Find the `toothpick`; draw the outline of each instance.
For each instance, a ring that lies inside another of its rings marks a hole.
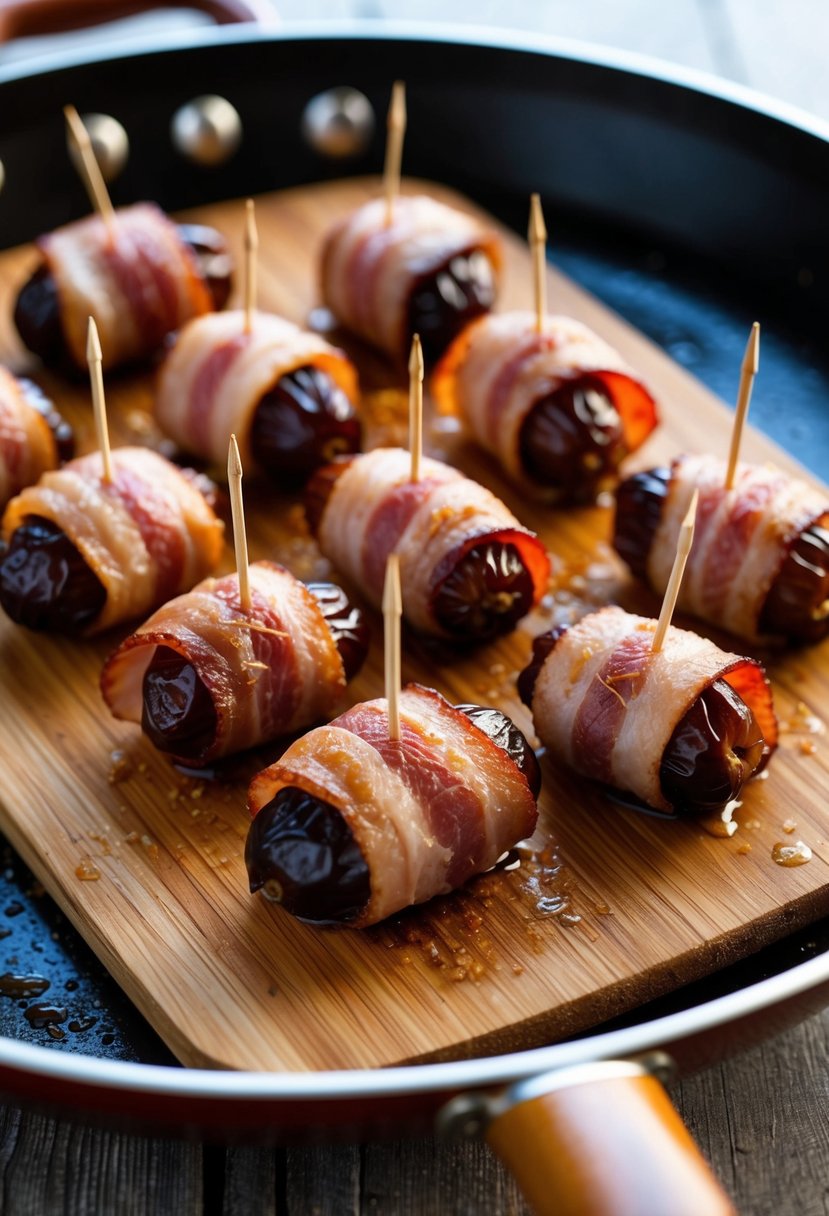
[[[404,81],[395,81],[393,87],[387,118],[387,138],[384,169],[384,190],[386,201],[386,226],[390,225],[393,219],[394,203],[400,187],[402,152],[407,119]]]
[[[256,308],[257,292],[258,244],[258,234],[255,217],[254,199],[249,198],[246,202],[245,231],[244,238],[245,264],[244,304],[245,308],[245,322],[244,331],[247,335],[252,332],[254,312]]]
[[[658,653],[662,649],[678,597],[683,575],[693,540],[699,489],[695,489],[680,530],[677,547],[677,551],[651,646],[651,653]]]
[[[232,434],[230,438],[228,457],[228,479],[231,505],[236,563],[239,587],[240,604],[242,611],[246,613],[250,610],[251,602],[245,520],[241,485],[243,472],[236,436]]]
[[[534,286],[534,299],[536,315],[536,330],[539,334],[543,332],[546,312],[546,250],[547,234],[539,194],[533,192],[531,199],[528,239],[532,258]]]
[[[98,212],[112,234],[115,228],[116,216],[87,130],[74,106],[68,104],[63,110],[69,135],[81,158],[80,176],[87,191],[93,209]]]
[[[725,490],[730,490],[733,485],[745,421],[748,413],[754,380],[759,367],[760,324],[755,321],[752,326],[742,363],[735,417],[732,430],[727,469],[724,484]]]
[[[399,557],[395,552],[387,558],[383,596],[385,689],[388,708],[388,733],[391,740],[400,739],[399,699],[401,680],[401,660],[400,625],[402,610]]]
[[[419,335],[415,334],[413,338],[408,368],[409,372],[409,443],[411,459],[410,481],[419,482],[422,451],[424,362]]]
[[[113,469],[109,439],[102,371],[102,351],[98,331],[94,318],[90,316],[88,322],[88,330],[86,354],[90,378],[94,417],[98,444],[101,453],[103,465],[103,483],[113,482]]]

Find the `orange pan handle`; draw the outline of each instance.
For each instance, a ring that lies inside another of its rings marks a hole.
[[[8,42],[16,38],[83,28],[156,8],[169,7],[169,0],[0,0],[0,43]],[[206,12],[219,24],[243,22],[274,22],[276,11],[264,0],[181,0],[182,6]]]
[[[737,1216],[736,1211],[685,1127],[654,1072],[653,1061],[605,1061],[576,1066],[523,1081],[502,1094],[481,1099],[479,1095],[463,1095],[445,1107],[440,1123],[443,1130],[483,1130],[486,1140],[516,1178],[535,1216]]]

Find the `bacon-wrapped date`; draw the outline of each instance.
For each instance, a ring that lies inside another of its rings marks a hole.
[[[104,666],[100,683],[104,699],[115,717],[139,724],[157,748],[188,764],[204,764],[308,726],[330,714],[347,682],[361,666],[368,649],[368,631],[361,613],[333,583],[303,584],[282,566],[261,560],[249,566],[251,603],[247,611],[241,607],[237,575],[205,580],[191,591],[168,602],[117,648]]]
[[[112,232],[100,215],[91,215],[40,238],[37,244],[43,259],[18,294],[14,312],[15,323],[25,345],[53,369],[71,373],[86,372],[86,341],[88,317],[94,316],[99,329],[105,370],[146,359],[176,330],[190,318],[225,306],[231,287],[231,260],[225,239],[213,229],[199,225],[177,225],[152,203],[144,203],[117,210]]]
[[[74,453],[74,436],[71,428],[37,386],[30,381],[17,378],[0,365],[0,508],[4,507],[11,497],[28,485],[37,481],[41,474],[70,459]]]
[[[381,604],[386,557],[393,551],[399,553],[405,618],[415,630],[436,636],[478,642],[510,631],[543,595],[550,572],[550,560],[539,537],[525,529],[494,494],[449,466],[428,457],[421,462],[420,479],[410,481],[410,454],[390,447],[340,460],[315,472],[305,491],[306,512],[322,551],[378,608]]]
[[[506,850],[534,832],[540,779],[536,757],[518,729],[502,713],[475,706],[454,707],[434,691],[411,683],[401,691],[399,740],[388,739],[388,703],[383,699],[362,703],[294,743],[276,763],[255,776],[248,795],[253,818],[245,851],[252,893],[259,889],[300,919],[315,924],[371,925],[402,909],[457,888],[470,877],[491,867]]]
[[[495,301],[502,254],[500,239],[472,217],[426,196],[397,197],[389,223],[385,198],[367,202],[337,224],[327,236],[322,252],[322,298],[342,325],[401,364],[407,360],[413,335],[419,334],[427,363],[435,360],[465,324],[490,309]]]
[[[0,603],[12,619],[31,628],[90,635],[146,613],[193,585],[216,568],[222,551],[223,525],[204,496],[198,480],[159,455],[145,448],[125,447],[112,451],[113,480],[105,482],[100,452],[89,454],[43,475],[38,483],[25,489],[9,503],[3,517],[3,535],[9,545],[0,562]]]
[[[579,322],[567,317],[548,316],[542,333],[537,333],[535,313],[512,312],[482,317],[460,333],[435,370],[431,389],[441,411],[462,417],[476,441],[496,458],[510,477],[537,497],[549,500],[589,501],[614,480],[622,459],[640,446],[657,423],[656,405],[648,390],[615,350]]]
[[[579,772],[656,810],[677,816],[720,813],[738,797],[745,782],[764,768],[778,740],[770,686],[759,662],[722,651],[706,638],[670,626],[662,649],[654,654],[650,648],[656,622],[612,606],[590,614],[571,627],[561,627],[536,639],[532,661],[519,678],[519,692],[532,710],[536,731],[551,753]]]
[[[185,326],[161,368],[155,410],[159,425],[183,450],[218,464],[225,461],[229,436],[235,432],[245,468],[258,468],[292,483],[305,478],[319,465],[360,448],[360,425],[355,406],[358,396],[357,373],[346,356],[321,338],[275,315],[255,312],[250,332],[246,332],[244,313],[236,311],[198,317]]]
[[[628,478],[618,486],[613,544],[632,570],[660,594],[666,588],[680,525],[694,489],[700,490],[695,533],[678,603],[679,608],[751,642],[775,641],[814,643],[829,635],[829,493],[811,487],[770,466],[738,465],[731,490],[724,489],[725,463],[713,456],[683,456],[674,460],[670,468],[654,468]]]

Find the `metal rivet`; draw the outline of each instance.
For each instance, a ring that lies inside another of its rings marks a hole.
[[[89,135],[93,150],[106,183],[114,181],[121,172],[126,164],[129,154],[129,142],[127,134],[122,124],[110,115],[91,113],[82,116],[82,121]],[[81,158],[74,141],[68,141],[70,157],[79,173],[83,172]]]
[[[312,98],[305,108],[302,119],[302,134],[308,144],[318,153],[332,159],[343,159],[357,156],[366,150],[373,134],[375,125],[374,111],[367,97],[351,87],[342,86],[331,89]]]
[[[195,99],[178,110],[173,117],[171,129],[172,140],[179,152],[193,162],[205,166],[217,166],[228,160],[239,146],[242,136],[242,123],[237,110],[225,99],[217,95],[205,95]]]

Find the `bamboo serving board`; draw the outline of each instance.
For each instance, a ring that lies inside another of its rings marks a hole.
[[[263,899],[248,896],[243,858],[247,778],[280,752],[276,746],[231,762],[221,773],[192,776],[178,771],[132,727],[112,721],[97,691],[100,664],[128,629],[90,643],[58,640],[13,627],[0,620],[3,747],[0,828],[182,1063],[198,1066],[297,1070],[386,1065],[528,1047],[569,1035],[714,970],[829,911],[829,849],[825,805],[829,759],[822,723],[829,714],[829,645],[773,658],[770,667],[784,733],[766,779],[748,787],[733,838],[716,837],[698,823],[673,823],[622,810],[590,785],[544,762],[541,827],[515,869],[484,875],[464,889],[367,931],[321,931],[300,925]],[[514,689],[534,634],[609,599],[651,614],[659,607],[653,596],[634,585],[608,549],[610,512],[606,505],[564,512],[530,505],[444,420],[426,418],[426,449],[490,485],[560,558],[548,596],[511,637],[466,654],[404,636],[404,678],[421,680],[456,700],[496,703],[530,734],[531,722]],[[723,405],[638,333],[552,270],[547,291],[554,310],[575,315],[604,335],[645,376],[662,406],[663,424],[629,465],[643,468],[684,450],[727,449],[731,415]],[[376,190],[376,182],[352,181],[297,189],[259,199],[260,305],[304,323],[316,303],[314,263],[325,227]],[[274,557],[305,578],[328,573],[294,501],[248,477],[245,484],[251,558]],[[369,444],[401,441],[405,434],[405,395],[389,370],[365,348],[349,346],[363,373]],[[113,442],[162,444],[151,419],[152,377],[111,377],[107,387]],[[17,370],[29,370],[9,320],[14,292],[35,259],[26,248],[0,255],[0,356]],[[36,377],[77,426],[82,451],[94,445],[88,390],[35,371]],[[501,308],[528,306],[532,273],[526,249],[506,233],[507,261]],[[374,613],[370,661],[348,690],[348,703],[383,693],[381,618]],[[192,214],[229,235],[241,266],[242,205],[228,202]],[[774,864],[772,848],[801,839],[814,850],[811,862],[793,869]],[[745,439],[745,457],[794,463],[751,431]],[[432,193],[471,208],[441,188]]]

